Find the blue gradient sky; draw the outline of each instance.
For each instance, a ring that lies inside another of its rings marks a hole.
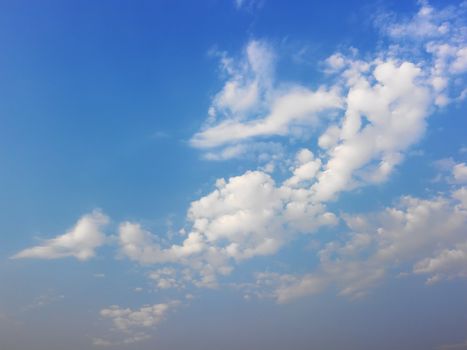
[[[148,1],[18,1],[0,1],[0,350],[57,349],[299,349],[467,349],[467,136],[465,75],[467,68],[465,1],[300,1],[284,2],[264,0]]]

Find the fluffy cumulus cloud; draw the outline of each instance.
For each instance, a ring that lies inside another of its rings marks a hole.
[[[466,9],[465,3],[440,9],[435,9],[426,2],[422,2],[419,10],[414,16],[401,20],[395,16],[387,15],[382,17],[378,23],[382,31],[391,38],[395,39],[396,43],[392,47],[398,54],[414,56],[414,47],[418,46],[430,54],[420,60],[429,72],[428,78],[434,92],[435,104],[442,107],[453,100],[463,98],[464,92],[454,91],[459,95],[449,96],[453,91],[450,87],[452,78],[466,72],[467,68],[466,45],[465,35],[466,31],[465,21]]]
[[[336,219],[333,214],[324,211],[324,207],[320,205],[315,205],[309,201],[309,192],[302,188],[295,189],[286,185],[290,182],[297,182],[297,175],[286,181],[284,186],[277,186],[271,176],[261,171],[253,171],[236,177],[230,178],[228,182],[220,179],[217,183],[217,189],[208,195],[192,203],[189,212],[189,218],[193,225],[194,230],[202,233],[208,242],[221,244],[226,254],[238,260],[258,255],[269,255],[274,253],[289,239],[288,235],[298,232],[312,232],[322,225],[335,223]]]
[[[463,8],[438,11],[424,3],[415,16],[401,21],[396,21],[386,16],[379,24],[389,39],[389,49],[378,52],[373,60],[359,60],[354,49],[350,51],[350,55],[336,53],[326,60],[327,72],[338,76],[337,83],[343,85],[345,103],[342,119],[330,125],[318,139],[319,146],[326,151],[327,160],[315,186],[317,199],[325,201],[334,198],[340,191],[351,189],[362,184],[381,182],[387,179],[394,167],[401,162],[407,149],[418,141],[424,133],[430,113],[456,99],[463,92],[459,88],[459,82],[464,81],[463,57],[466,46],[465,35],[466,27],[462,19]],[[460,167],[458,177],[462,176]]]
[[[423,136],[429,115],[437,108],[445,105],[459,97],[465,70],[465,25],[462,20],[463,6],[456,10],[450,8],[438,11],[424,3],[417,14],[411,18],[399,20],[387,15],[377,19],[385,37],[387,50],[380,50],[370,59],[359,59],[357,50],[351,49],[349,54],[335,53],[326,60],[328,79],[332,84],[322,85],[316,89],[293,83],[281,84],[275,76],[275,54],[265,42],[251,41],[246,47],[244,55],[238,59],[222,55],[222,65],[228,76],[223,88],[214,98],[205,125],[191,140],[192,146],[205,150],[208,159],[226,159],[243,155],[252,151],[256,142],[281,135],[286,147],[290,139],[302,136],[308,137],[317,132],[315,126],[329,124],[324,132],[315,136],[323,153],[320,160],[323,166],[316,174],[316,182],[313,186],[316,201],[327,201],[335,198],[342,191],[347,191],[363,184],[383,182],[403,159],[405,152]]]
[[[339,192],[353,188],[360,182],[380,182],[385,180],[395,165],[401,161],[403,152],[421,137],[424,131],[429,103],[429,90],[415,81],[421,76],[421,69],[411,62],[381,61],[375,61],[370,64],[361,62],[350,62],[349,67],[343,74],[350,77],[345,84],[349,86],[345,99],[346,103],[345,113],[339,124],[331,125],[319,139],[319,143],[329,156],[323,170],[318,174],[317,183],[313,185],[317,200],[324,201],[334,198]]]
[[[384,182],[403,160],[406,153],[424,134],[430,113],[454,100],[450,94],[459,92],[458,84],[462,79],[465,42],[465,26],[458,13],[450,9],[437,12],[424,2],[416,16],[398,22],[388,16],[383,30],[388,49],[378,51],[373,57],[362,59],[353,48],[349,54],[335,53],[327,59],[325,72],[333,83],[313,89],[297,84],[280,85],[275,77],[274,66],[276,54],[263,42],[253,41],[248,44],[242,57],[237,60],[224,55],[222,63],[229,77],[221,91],[214,97],[205,126],[191,139],[191,144],[212,154],[227,152],[241,150],[229,154],[237,156],[259,139],[282,136],[285,144],[297,135],[312,135],[318,130],[317,125],[328,125],[315,139],[319,148],[317,155],[307,149],[298,152],[291,168],[291,175],[278,186],[272,175],[260,171],[251,171],[228,180],[218,180],[215,191],[191,204],[188,216],[193,232],[198,232],[212,253],[240,261],[256,256],[274,254],[298,233],[311,232],[321,226],[336,222],[335,215],[326,211],[326,202],[337,199],[340,193],[363,185]],[[357,296],[365,293],[367,288],[376,284],[387,272],[387,266],[395,261],[405,261],[421,253],[415,273],[428,273],[426,256],[436,247],[437,238],[454,245],[451,250],[438,252],[444,256],[449,253],[461,261],[462,242],[452,242],[435,234],[443,229],[430,220],[438,215],[454,225],[446,231],[458,234],[464,221],[463,211],[454,197],[427,200],[405,197],[398,208],[389,208],[378,216],[382,223],[390,222],[395,227],[367,223],[368,229],[380,233],[376,236],[367,231],[353,233],[349,242],[331,242],[319,252],[321,266],[317,274],[298,277],[273,275],[262,280],[279,283],[276,297],[279,301],[321,290],[325,284],[338,284],[342,294]],[[452,174],[455,184],[464,182],[465,163],[453,166]],[[427,226],[408,224],[413,215],[431,212],[426,218]],[[368,260],[359,259],[357,254],[370,255]],[[358,221],[347,218],[349,224]]]
[[[54,259],[68,257],[74,257],[80,260],[87,260],[95,256],[95,250],[106,242],[106,238],[105,234],[102,230],[105,225],[109,223],[109,218],[99,210],[96,210],[91,213],[87,214],[80,218],[73,228],[64,234],[48,240],[37,246],[23,250],[16,254],[11,258],[18,259],[23,258]]]
[[[310,150],[304,149],[297,153],[295,165],[291,168],[292,175],[281,184],[277,184],[270,175],[262,171],[248,171],[242,175],[233,177],[227,180],[221,179],[217,181],[215,190],[203,197],[191,203],[187,217],[189,232],[180,244],[171,244],[164,246],[157,242],[155,236],[141,228],[139,224],[126,222],[120,225],[119,238],[122,254],[133,260],[143,264],[177,263],[185,266],[184,281],[206,286],[215,286],[216,274],[225,275],[230,273],[233,262],[238,263],[254,257],[272,255],[299,234],[309,234],[324,226],[332,226],[338,222],[335,215],[327,211],[324,205],[312,201],[312,192],[306,186],[320,164]],[[154,275],[159,287],[180,285],[167,276],[169,270],[159,270]],[[202,279],[198,280],[186,272],[187,267]]]

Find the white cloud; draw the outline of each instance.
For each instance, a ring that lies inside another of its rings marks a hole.
[[[217,158],[229,158],[237,156],[240,149],[244,148],[243,143],[253,139],[274,136],[288,136],[299,133],[303,129],[310,128],[318,123],[318,114],[324,111],[340,107],[341,103],[337,90],[330,90],[323,87],[316,90],[311,90],[299,85],[276,86],[274,75],[274,54],[269,46],[263,42],[251,41],[246,47],[244,57],[237,62],[232,59],[223,56],[223,66],[229,77],[221,91],[216,95],[209,110],[209,116],[204,128],[193,136],[190,142],[192,146],[203,149],[211,149],[211,154],[216,151],[223,155]]]
[[[238,158],[250,160],[256,160],[261,163],[274,162],[281,162],[284,157],[284,150],[282,144],[275,142],[257,142],[254,141],[250,142],[246,142],[238,144],[229,145],[212,151],[208,151],[203,155],[204,159],[214,161],[222,161],[234,158]]]
[[[183,279],[179,275],[177,269],[168,267],[164,267],[150,272],[148,277],[155,282],[158,289],[180,288],[184,288],[185,286]]]
[[[321,164],[308,149],[302,149],[297,154],[294,166],[290,169],[292,176],[278,185],[270,175],[262,171],[248,171],[242,175],[218,180],[214,191],[191,203],[187,216],[187,237],[179,244],[171,243],[163,247],[152,234],[146,231],[137,223],[121,223],[119,231],[119,241],[122,255],[142,264],[156,264],[173,263],[176,267],[156,270],[150,277],[156,281],[158,288],[181,288],[190,283],[206,287],[217,287],[217,275],[227,275],[233,270],[233,264],[259,256],[269,256],[276,253],[298,235],[312,233],[321,227],[334,225],[338,222],[335,215],[327,211],[324,205],[312,202],[312,198],[308,183],[319,169]]]
[[[204,128],[192,137],[190,144],[207,152],[207,158],[220,160],[240,156],[247,153],[252,140],[282,136],[285,144],[298,136],[308,138],[316,132],[315,125],[329,123],[328,128],[318,138],[318,145],[326,152],[317,158],[324,166],[324,170],[317,172],[314,188],[316,203],[336,198],[341,191],[347,191],[362,185],[386,181],[395,167],[403,161],[405,153],[424,135],[429,114],[435,110],[459,98],[448,96],[461,86],[462,77],[458,76],[465,71],[466,62],[465,21],[463,17],[463,7],[455,8],[435,9],[424,2],[415,16],[401,20],[395,16],[380,16],[377,22],[389,39],[388,46],[366,60],[358,59],[358,51],[350,47],[348,56],[338,52],[326,59],[326,74],[336,74],[333,85],[312,90],[302,85],[289,83],[282,85],[274,75],[274,54],[271,47],[259,41],[252,41],[247,46],[246,52],[254,48],[255,55],[246,54],[242,59],[236,60],[223,56],[224,65],[231,76],[213,102],[208,120]],[[248,112],[243,107],[243,103],[248,104]],[[251,86],[262,86],[256,90]]]
[[[99,346],[111,346],[123,344],[132,344],[150,338],[146,330],[153,329],[165,319],[169,313],[181,305],[180,301],[173,300],[165,303],[149,305],[145,305],[139,309],[134,310],[129,308],[125,308],[115,305],[105,308],[100,311],[100,315],[104,318],[111,320],[115,331],[121,332],[124,337],[123,340],[116,341],[107,339],[98,338],[94,339],[94,345]]]
[[[429,92],[425,87],[416,82],[421,74],[421,69],[409,62],[398,63],[391,61],[375,62],[370,75],[353,72],[346,98],[346,111],[340,126],[334,125],[320,137],[319,142],[325,149],[329,157],[323,172],[319,173],[317,183],[313,185],[316,200],[325,201],[332,199],[341,191],[351,189],[360,182],[367,183],[384,181],[394,168],[402,159],[402,152],[417,141],[425,131],[427,112],[429,105]]]
[[[257,171],[255,172],[248,172],[243,175],[231,178],[227,182],[219,179],[216,185],[217,189],[208,195],[192,203],[188,215],[194,230],[203,234],[210,243],[225,241],[229,243],[224,247],[226,253],[234,257],[241,258],[259,254],[271,254],[277,251],[282,242],[278,233],[282,231],[280,227],[281,213],[283,206],[279,191],[271,177],[264,173]]]
[[[350,216],[346,218],[348,226],[354,230],[347,242],[343,244],[333,242],[320,252],[324,273],[339,271],[344,276],[350,272],[349,278],[337,277],[343,294],[358,295],[377,283],[384,274],[405,268],[404,264],[413,264],[430,255],[437,250],[454,246],[465,240],[467,220],[467,212],[455,197],[442,196],[431,199],[422,199],[411,197],[402,197],[397,207],[391,207],[373,216]],[[368,280],[362,277],[375,275],[375,280]]]
[[[345,57],[340,53],[335,53],[326,59],[325,62],[327,66],[327,70],[329,74],[330,73],[336,72],[340,70],[345,67],[346,63],[346,57]]]
[[[453,192],[452,197],[460,202],[463,208],[467,208],[467,189],[466,187],[462,187]]]
[[[316,174],[320,170],[321,166],[321,159],[316,159],[311,151],[307,149],[303,149],[299,151],[296,157],[296,166],[293,170],[293,176],[286,181],[285,185],[293,187],[299,185],[303,184],[304,181],[310,181],[314,179]]]
[[[329,242],[319,251],[320,265],[315,271],[301,276],[272,274],[267,276],[270,282],[264,284],[265,277],[258,277],[256,284],[261,288],[267,286],[274,290],[269,294],[279,302],[287,302],[297,298],[321,292],[327,286],[336,286],[340,294],[353,298],[362,296],[381,282],[386,275],[395,275],[411,266],[414,274],[431,274],[427,282],[431,283],[444,279],[467,277],[467,230],[467,208],[463,202],[467,189],[463,188],[456,191],[450,196],[442,196],[431,199],[422,199],[411,197],[402,197],[398,206],[387,208],[381,212],[369,215],[344,215],[348,227],[352,230],[346,241],[337,240]]]
[[[434,283],[439,281],[442,279],[449,279],[463,277],[467,277],[467,239],[464,243],[456,244],[454,248],[450,249],[445,249],[435,256],[430,258],[426,258],[416,263],[414,269],[414,273],[419,274],[429,274],[433,276],[428,279],[427,283]]]
[[[467,167],[466,163],[458,163],[460,164],[455,164],[452,170],[454,181],[457,183],[467,183]]]
[[[418,13],[414,16],[403,20],[387,18],[379,23],[383,31],[396,40],[396,46],[399,53],[405,52],[412,56],[419,53],[414,51],[416,46],[422,47],[430,55],[420,60],[429,72],[435,95],[435,104],[441,107],[459,98],[449,97],[448,82],[454,77],[466,72],[467,66],[467,49],[465,35],[466,27],[465,22],[466,10],[465,3],[459,5],[437,9],[431,6],[427,2],[423,2]],[[408,43],[399,43],[407,39]]]
[[[379,23],[390,36],[397,38],[402,38],[407,37],[415,39],[435,38],[444,36],[449,33],[450,29],[449,23],[445,21],[451,18],[451,11],[447,10],[442,11],[438,11],[426,3],[423,2],[419,10],[412,18],[408,18],[401,20],[398,19],[391,23],[387,17],[380,18]]]
[[[177,261],[185,257],[201,252],[205,248],[201,237],[197,232],[190,233],[181,245],[173,245],[167,248],[164,248],[156,242],[156,237],[149,232],[143,229],[139,223],[124,222],[119,227],[119,243],[123,254],[129,258],[142,264],[152,264],[165,263]]]
[[[434,162],[434,165],[440,172],[435,179],[435,181],[443,180],[449,183],[454,184],[463,184],[467,183],[467,167],[466,163],[457,163],[452,157],[440,159]]]
[[[339,193],[361,186],[385,181],[407,152],[424,135],[429,114],[438,107],[449,103],[452,83],[466,68],[465,38],[458,36],[466,27],[444,21],[453,13],[445,11],[440,15],[424,4],[417,15],[400,23],[389,22],[386,32],[398,42],[366,59],[359,59],[356,49],[350,49],[350,54],[334,53],[325,62],[326,83],[313,89],[299,84],[279,82],[275,73],[276,55],[270,45],[260,41],[249,42],[239,60],[220,53],[222,73],[227,77],[222,89],[213,97],[205,126],[189,140],[191,145],[202,150],[206,159],[221,160],[254,155],[269,170],[249,170],[238,176],[218,180],[212,191],[190,204],[181,242],[164,241],[135,222],[122,222],[117,230],[120,254],[142,265],[172,265],[159,267],[148,274],[159,289],[184,288],[189,284],[201,287],[217,287],[218,275],[229,275],[235,266],[248,259],[273,255],[299,235],[312,233],[323,227],[335,225],[339,220],[326,207],[326,202],[338,198]],[[359,297],[395,270],[409,269],[412,273],[429,275],[429,282],[465,276],[466,245],[465,240],[467,189],[461,188],[453,193],[427,200],[408,196],[401,199],[398,205],[371,215],[343,216],[351,232],[345,238],[329,242],[318,252],[320,264],[316,271],[301,275],[269,273],[257,275],[256,287],[272,289],[268,295],[281,302],[321,292],[328,286],[335,286],[343,296]],[[94,256],[96,248],[106,241],[101,229],[109,220],[102,212],[96,211],[81,218],[73,229],[65,234],[18,253],[14,258],[58,258],[72,256],[85,260]],[[178,303],[147,305],[137,311],[114,306],[101,311],[102,317],[111,319],[116,329],[128,334],[123,343],[129,343],[147,338],[144,329],[157,325],[171,309]],[[290,140],[316,142],[320,149],[315,152],[303,147],[292,159],[286,159]],[[467,165],[451,164],[453,182],[461,183],[467,180]],[[280,182],[272,177],[276,160],[289,166],[290,176]],[[417,54],[406,58],[403,38],[416,41]],[[111,345],[115,343],[104,339],[95,339],[95,345]],[[240,8],[244,1],[237,1]]]
[[[292,300],[307,296],[315,295],[323,291],[328,286],[328,281],[320,276],[306,275],[302,276],[298,276],[290,274],[264,273],[259,273],[256,277],[255,288],[260,289],[259,293],[253,289],[253,293],[262,298],[266,297],[275,299],[279,303],[286,303]],[[267,293],[263,290],[272,290],[272,292]]]
[[[241,260],[260,255],[270,255],[275,253],[298,233],[309,233],[322,226],[336,224],[336,219],[334,215],[326,211],[322,205],[310,202],[310,192],[296,185],[302,181],[310,178],[319,166],[313,163],[311,152],[302,149],[297,156],[305,164],[298,163],[293,176],[285,181],[282,186],[277,186],[271,176],[261,171],[250,171],[240,176],[232,177],[228,181],[218,180],[216,190],[191,204],[188,216],[193,225],[193,230],[202,234],[211,245],[215,243],[222,253],[237,260]]]
[[[228,143],[237,142],[260,136],[285,136],[289,135],[294,131],[292,127],[309,127],[318,124],[318,113],[326,110],[338,108],[341,103],[336,91],[330,91],[323,88],[315,91],[311,91],[300,87],[295,87],[275,99],[271,106],[271,111],[264,117],[257,119],[242,121],[231,119],[224,120],[216,125],[206,129],[195,135],[191,141],[192,145],[199,148],[210,148],[224,145]]]
[[[455,53],[455,58],[450,67],[450,71],[453,73],[457,73],[457,74],[466,72],[467,70],[467,47],[464,47],[457,49]]]
[[[103,226],[109,223],[109,218],[100,211],[96,210],[80,218],[73,228],[66,233],[55,238],[44,241],[41,245],[26,249],[18,253],[11,258],[15,259],[26,258],[49,259],[54,259],[68,257],[74,257],[83,261],[94,257],[95,253],[95,249],[102,245],[106,242],[106,237],[102,230]]]
[[[181,302],[175,301],[151,305],[146,305],[137,310],[133,310],[129,308],[122,308],[116,305],[101,310],[100,315],[111,320],[115,328],[121,331],[127,332],[134,328],[152,328],[160,323],[166,316],[170,310],[178,306]]]
[[[242,58],[238,62],[228,56],[224,53],[220,53],[221,59],[221,69],[228,77],[223,87],[220,92],[216,94],[209,109],[209,116],[208,123],[216,121],[219,117],[224,116],[236,119],[242,119],[248,116],[254,110],[262,108],[265,102],[268,100],[274,77],[274,70],[273,70],[275,58],[273,51],[266,43],[253,40],[245,47]]]

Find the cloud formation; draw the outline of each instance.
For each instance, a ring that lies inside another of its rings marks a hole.
[[[255,257],[272,255],[300,234],[310,234],[322,227],[335,225],[338,221],[334,214],[327,211],[324,205],[311,202],[311,191],[305,188],[319,165],[312,152],[304,148],[297,153],[295,164],[291,169],[292,175],[279,186],[270,175],[262,171],[248,171],[242,175],[218,180],[214,191],[191,203],[187,216],[188,232],[180,244],[174,244],[164,247],[156,241],[156,237],[143,229],[136,223],[124,223],[120,225],[119,240],[122,254],[127,257],[142,264],[154,264],[170,263],[182,264],[200,278],[193,276],[191,282],[197,285],[210,287],[217,286],[216,275],[226,275],[230,273],[234,262],[238,263]],[[185,270],[185,281],[190,281]]]
[[[64,234],[45,241],[40,245],[23,250],[13,256],[13,259],[33,258],[40,259],[55,259],[67,257],[74,257],[82,261],[87,260],[95,256],[95,250],[106,242],[106,235],[101,229],[109,223],[109,218],[99,210],[96,210],[91,213],[87,214],[80,218],[73,228]]]
[[[221,66],[229,77],[221,90],[213,99],[204,128],[193,136],[190,142],[192,146],[202,149],[217,149],[217,152],[223,152],[224,148],[232,149],[233,145],[240,145],[251,140],[275,136],[288,136],[317,125],[319,119],[318,115],[323,111],[335,109],[341,106],[342,102],[337,90],[327,89],[324,85],[314,91],[298,84],[293,84],[283,87],[277,84],[275,77],[275,54],[270,46],[264,42],[253,40],[247,45],[243,56],[237,61],[223,54],[221,62]],[[239,154],[232,154],[233,158]]]
[[[254,40],[247,44],[243,55],[236,59],[222,54],[221,65],[228,77],[222,89],[213,99],[205,126],[191,138],[191,145],[206,152],[208,159],[225,159],[242,156],[254,147],[255,143],[280,136],[286,149],[291,139],[315,136],[322,151],[319,159],[322,165],[317,174],[313,188],[316,202],[333,200],[343,191],[347,191],[363,185],[384,182],[396,166],[402,162],[408,149],[424,136],[429,115],[435,110],[459,99],[463,92],[459,87],[460,78],[467,68],[465,35],[466,27],[462,17],[464,7],[436,10],[424,2],[417,14],[410,18],[399,19],[387,14],[377,18],[377,24],[383,34],[384,47],[368,58],[360,58],[356,49],[350,49],[348,54],[337,52],[326,59],[325,84],[314,90],[300,84],[278,82],[275,72],[275,53],[272,47],[263,41]],[[321,134],[315,135],[318,125],[329,125]]]
[[[141,341],[149,338],[150,336],[147,332],[147,330],[153,329],[166,318],[167,314],[177,308],[181,303],[177,300],[173,300],[168,302],[150,305],[145,305],[140,308],[135,310],[128,308],[123,308],[117,305],[113,305],[100,311],[100,314],[103,318],[111,320],[115,331],[119,332],[123,335],[123,339],[117,341],[99,338],[94,339],[94,345],[101,346],[113,346],[123,344],[129,344]]]
[[[316,253],[319,263],[314,270],[303,274],[263,272],[256,273],[254,283],[241,285],[246,294],[272,298],[281,303],[316,294],[334,286],[342,295],[352,298],[361,297],[382,282],[385,276],[410,275],[423,276],[428,284],[467,276],[467,187],[460,187],[467,182],[467,164],[450,162],[448,183],[452,188],[431,198],[402,196],[395,205],[373,213],[335,215],[330,208],[343,192],[386,181],[408,152],[424,135],[432,113],[463,98],[464,73],[467,69],[466,27],[461,17],[464,12],[450,9],[437,11],[424,2],[415,16],[401,20],[388,16],[378,17],[378,25],[384,37],[378,51],[363,57],[354,49],[334,53],[323,61],[323,82],[312,88],[299,83],[281,82],[276,73],[277,54],[267,41],[250,40],[239,58],[220,53],[221,69],[226,78],[222,88],[214,95],[203,127],[190,139],[190,145],[200,150],[206,159],[219,161],[255,153],[259,166],[235,176],[218,179],[211,191],[190,203],[183,227],[175,238],[166,240],[151,232],[138,222],[123,221],[118,227],[116,241],[120,256],[152,269],[147,275],[158,290],[198,287],[218,288],[220,276],[229,276],[240,264],[255,258],[273,256],[297,238],[345,222],[347,234],[323,238]],[[84,261],[93,257],[96,249],[108,240],[101,229],[110,221],[101,211],[84,215],[67,233],[20,252],[13,257],[51,259],[71,257]],[[111,320],[115,330],[125,335],[121,343],[130,343],[149,338],[147,330],[156,326],[181,302],[173,301],[134,309],[113,306],[100,310],[101,317]],[[98,338],[94,345],[115,345],[114,341]],[[283,171],[278,173],[270,160],[281,162]],[[244,1],[237,1],[238,8],[244,6]]]
[[[455,164],[453,168],[453,178],[456,183],[467,183],[467,167],[466,163],[458,163],[460,164]]]
[[[407,196],[400,198],[398,205],[373,214],[351,215],[343,215],[347,227],[351,230],[346,236],[344,240],[340,239],[326,243],[318,252],[320,264],[316,271],[301,276],[273,274],[258,275],[256,285],[261,287],[268,286],[274,290],[265,295],[275,298],[279,302],[287,302],[297,298],[312,295],[323,291],[326,287],[333,286],[338,288],[339,294],[353,298],[363,296],[380,283],[385,275],[396,276],[401,273],[428,275],[427,283],[431,284],[444,279],[467,277],[466,251],[467,243],[467,196],[467,188],[463,187],[452,193],[429,199],[424,199]]]
[[[143,265],[173,265],[155,270],[151,276],[159,288],[180,287],[191,283],[197,286],[216,287],[218,275],[227,275],[241,262],[260,256],[272,256],[299,235],[312,233],[323,227],[336,225],[339,219],[327,209],[328,202],[337,199],[341,193],[362,186],[384,182],[403,160],[406,153],[424,134],[430,113],[456,99],[449,95],[459,90],[454,82],[465,70],[465,26],[458,13],[449,8],[438,12],[424,2],[416,16],[399,20],[389,16],[378,18],[377,23],[384,37],[384,48],[362,59],[355,49],[349,49],[347,54],[336,52],[324,61],[323,84],[313,89],[297,83],[282,83],[275,74],[277,55],[271,44],[254,39],[246,45],[240,57],[234,58],[224,53],[218,53],[226,80],[219,92],[213,98],[204,127],[190,139],[191,145],[202,150],[208,159],[222,160],[242,155],[252,150],[258,154],[279,152],[283,165],[290,167],[286,179],[277,182],[274,164],[247,171],[240,175],[217,180],[214,190],[191,203],[187,214],[185,227],[174,241],[164,241],[135,222],[122,222],[118,229],[118,242],[121,255]],[[70,232],[19,253],[14,257],[58,258],[72,255],[83,261],[93,256],[95,248],[104,243],[105,237],[99,228],[109,221],[101,212],[95,212],[82,218]],[[384,264],[349,261],[347,265],[337,264],[331,256],[351,249],[334,242],[320,252],[322,275],[340,276],[343,294],[359,294],[361,287],[344,285],[358,276],[361,284],[371,285],[385,273]],[[415,269],[417,273],[433,273],[448,257],[460,259],[464,248],[461,241],[434,253],[428,261],[428,255],[423,256]],[[362,246],[366,244],[380,250],[382,242],[365,232],[358,232],[346,244]],[[291,158],[288,141],[302,136],[309,143],[312,134],[317,152],[303,147]],[[452,182],[460,184],[466,181],[466,163],[453,164]],[[422,203],[429,208],[432,203],[408,197],[401,201],[402,212]],[[301,290],[316,290],[316,276],[297,282]],[[395,232],[384,241],[404,242],[405,235],[399,236]],[[463,201],[462,188],[449,200]],[[326,277],[326,283],[338,280],[334,277]],[[402,233],[406,228],[401,222],[399,229]],[[406,237],[417,237],[416,231]]]

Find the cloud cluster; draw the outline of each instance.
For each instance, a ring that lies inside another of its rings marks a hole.
[[[175,288],[179,289],[185,287],[184,280],[179,275],[177,269],[169,267],[165,267],[163,268],[157,269],[150,272],[148,277],[155,282],[158,289],[164,289]],[[187,279],[189,280],[189,276]]]
[[[223,55],[221,61],[228,78],[220,92],[214,98],[204,127],[191,138],[191,145],[206,152],[208,159],[225,159],[244,155],[248,150],[253,151],[255,143],[282,136],[285,148],[291,139],[305,136],[306,141],[317,132],[317,125],[329,125],[324,132],[315,136],[322,151],[320,158],[322,166],[316,174],[316,182],[313,186],[316,201],[321,202],[335,199],[340,192],[350,190],[358,186],[385,181],[394,169],[404,158],[404,153],[424,135],[429,115],[437,108],[459,99],[464,93],[462,89],[463,75],[467,68],[466,26],[462,16],[465,8],[436,10],[424,2],[415,16],[401,20],[390,16],[380,16],[377,22],[388,41],[384,45],[387,49],[377,51],[373,57],[361,59],[355,49],[351,49],[349,54],[335,53],[326,60],[326,81],[334,83],[311,89],[301,84],[280,84],[275,76],[275,54],[270,46],[263,42],[253,40],[246,46],[244,55],[238,59]]]
[[[223,158],[241,156],[246,150],[246,145],[250,148],[257,140],[275,136],[282,136],[299,135],[309,128],[318,125],[320,112],[336,109],[343,104],[337,90],[322,86],[314,91],[298,84],[290,84],[283,86],[277,84],[275,77],[275,69],[274,54],[271,47],[263,42],[252,40],[245,48],[244,56],[237,61],[223,54],[221,62],[223,69],[229,77],[221,90],[213,99],[204,128],[194,135],[190,142],[194,147],[210,151],[211,158],[216,153],[223,154]]]
[[[443,106],[451,102],[465,98],[464,79],[458,80],[452,84],[452,79],[467,71],[467,63],[466,28],[465,21],[467,8],[464,1],[457,6],[447,6],[441,9],[435,9],[426,2],[422,2],[419,10],[414,16],[402,19],[394,15],[386,15],[381,17],[377,23],[383,33],[394,40],[390,48],[394,54],[412,57],[417,56],[421,63],[428,72],[427,77],[433,91],[436,106]],[[417,48],[429,54],[424,56],[417,52]],[[448,96],[453,93],[457,95]]]
[[[171,264],[180,266],[181,270],[156,269],[152,276],[159,288],[178,287],[191,283],[200,286],[217,287],[217,275],[228,275],[235,265],[255,257],[273,255],[298,235],[311,233],[322,227],[335,225],[338,221],[335,215],[326,209],[326,203],[337,198],[340,193],[361,186],[385,181],[397,165],[403,160],[405,152],[423,136],[429,115],[439,105],[442,98],[448,104],[450,87],[457,85],[453,80],[465,71],[465,25],[451,8],[437,12],[424,2],[416,16],[398,21],[386,16],[386,26],[380,26],[389,41],[388,49],[378,51],[373,57],[359,58],[357,50],[351,49],[347,55],[337,52],[326,59],[324,72],[327,83],[313,89],[300,84],[280,83],[276,77],[275,68],[277,55],[269,44],[255,40],[250,41],[239,58],[233,58],[224,53],[219,54],[222,70],[227,78],[223,87],[213,98],[204,126],[190,141],[191,145],[205,151],[207,158],[220,160],[241,155],[249,151],[264,153],[280,151],[281,157],[287,158],[287,140],[305,135],[314,135],[317,149],[314,153],[308,148],[299,149],[294,159],[286,159],[291,174],[281,182],[275,181],[273,165],[248,171],[241,175],[217,180],[215,190],[190,204],[183,233],[178,242],[164,242],[135,222],[124,222],[119,225],[117,237],[121,255],[143,265]],[[56,258],[72,256],[85,261],[93,256],[96,248],[106,241],[100,228],[108,222],[108,217],[97,211],[84,217],[67,233],[45,242],[41,245],[21,251],[14,258]],[[344,268],[324,253],[337,247],[335,243],[319,253],[324,267],[351,280],[363,267],[352,262]],[[420,262],[416,270],[420,273],[432,271],[441,257],[462,255],[463,249],[463,244],[440,252],[438,256]],[[459,184],[466,181],[466,163],[453,164],[452,182]],[[365,279],[368,284],[380,277],[384,271],[379,266],[369,264]],[[351,244],[369,244],[376,248],[374,237],[362,232],[354,236]],[[405,54],[404,39],[418,52],[410,61]],[[358,288],[348,287],[343,293],[358,293]],[[328,126],[317,135],[317,125]],[[267,139],[282,136],[284,142]],[[404,238],[394,234],[394,240]],[[183,279],[177,283],[174,276]]]
[[[152,329],[165,319],[168,313],[180,306],[181,302],[177,300],[173,300],[166,303],[147,305],[135,310],[128,308],[123,308],[117,305],[113,305],[100,311],[100,315],[104,318],[111,320],[115,330],[125,335],[122,341],[114,341],[98,338],[94,339],[94,345],[105,346],[112,346],[122,344],[129,344],[146,339],[150,337],[146,332],[147,329]]]
[[[402,160],[404,151],[421,137],[425,129],[429,100],[429,90],[422,84],[417,82],[422,73],[420,68],[409,62],[399,63],[393,60],[375,61],[370,63],[351,61],[347,63],[342,74],[349,77],[346,84],[349,88],[345,97],[345,112],[341,121],[330,126],[319,138],[319,144],[325,150],[328,157],[323,170],[317,176],[317,182],[313,186],[317,200],[326,201],[334,198],[339,192],[353,188],[359,183],[376,183],[386,180],[394,167]]]
[[[401,198],[397,206],[389,207],[378,213],[359,215],[343,215],[347,226],[351,230],[345,240],[337,240],[326,243],[318,252],[320,264],[316,271],[302,276],[271,274],[257,276],[257,287],[269,286],[274,290],[268,295],[273,297],[279,302],[285,302],[301,297],[317,293],[332,285],[338,288],[340,294],[354,298],[364,295],[372,288],[379,284],[384,276],[391,274],[396,276],[403,273],[428,275],[427,283],[431,284],[444,279],[467,277],[467,188],[463,187],[450,194],[429,199],[423,199],[407,196]]]
[[[189,232],[181,243],[163,247],[157,242],[154,235],[142,229],[139,224],[126,222],[120,225],[119,240],[122,254],[133,260],[143,264],[178,263],[192,270],[192,274],[199,275],[198,279],[185,271],[185,282],[190,281],[196,284],[209,287],[216,286],[216,274],[225,275],[231,273],[233,261],[237,263],[256,257],[272,255],[299,234],[309,234],[324,226],[334,226],[337,222],[336,216],[326,210],[324,205],[311,202],[312,191],[305,188],[319,165],[311,151],[304,149],[298,152],[295,164],[292,168],[292,176],[278,186],[270,175],[262,171],[248,171],[242,175],[218,180],[214,191],[191,203],[187,217]]]

